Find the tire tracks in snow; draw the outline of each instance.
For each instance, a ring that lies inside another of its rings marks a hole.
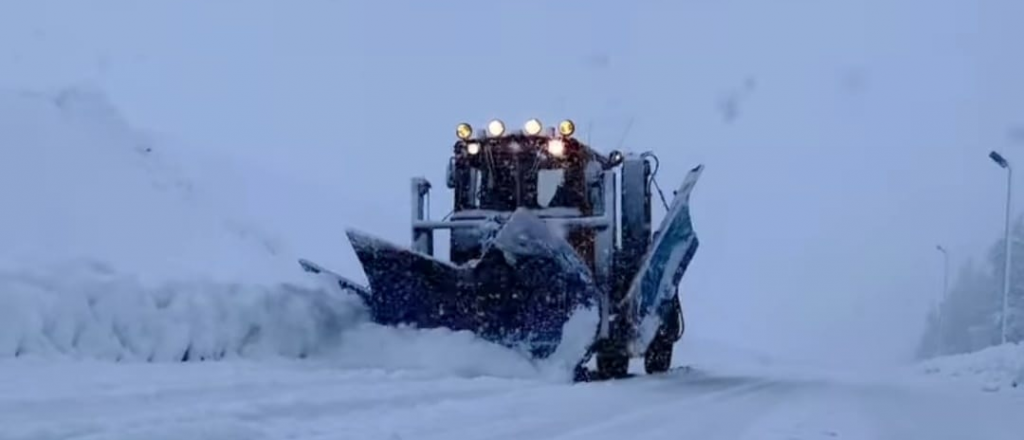
[[[684,397],[678,400],[665,400],[642,406],[601,422],[570,430],[552,438],[562,440],[590,439],[597,435],[627,436],[648,439],[669,439],[688,438],[715,439],[720,438],[733,439],[759,414],[772,408],[764,401],[778,399],[790,389],[787,385],[769,381],[757,381],[688,399]]]
[[[103,439],[115,432],[134,438],[149,438],[159,432],[174,432],[182,427],[220,426],[257,427],[262,430],[294,432],[296,426],[337,426],[339,422],[348,421],[354,426],[376,415],[400,412],[405,408],[418,408],[441,401],[467,401],[500,398],[501,394],[516,388],[517,381],[488,379],[417,377],[402,375],[375,374],[370,371],[300,369],[281,376],[282,371],[270,368],[262,374],[244,369],[234,372],[224,364],[208,364],[209,371],[197,366],[190,370],[154,365],[112,365],[103,367],[125,371],[124,382],[96,375],[76,384],[76,393],[66,393],[66,387],[58,382],[59,394],[34,392],[23,395],[0,396],[0,438],[62,438]],[[166,372],[180,376],[168,379]]]
[[[466,438],[500,440],[516,440],[526,438],[588,439],[605,434],[621,434],[632,436],[638,433],[663,435],[669,438],[678,438],[680,428],[660,429],[667,422],[682,422],[689,428],[708,427],[713,432],[712,421],[695,416],[687,417],[686,411],[692,408],[694,413],[704,413],[710,408],[728,407],[787,386],[775,382],[741,378],[716,377],[692,378],[683,374],[657,378],[646,377],[617,382],[568,386],[556,390],[525,390],[506,394],[502,400],[483,408],[464,407],[460,402],[446,402],[433,407],[432,412],[445,415],[446,420],[485,420],[487,423],[464,423],[452,426],[436,423],[430,427],[415,422],[416,429],[398,430],[393,434],[398,438],[435,439]],[[395,414],[396,418],[416,422],[416,414]],[[557,413],[551,412],[549,408],[558,408]]]

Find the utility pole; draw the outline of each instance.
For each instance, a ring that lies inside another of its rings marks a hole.
[[[1008,302],[1010,285],[1011,257],[1010,221],[1011,205],[1012,169],[1008,161],[997,152],[993,151],[988,155],[993,161],[1001,167],[1007,170],[1007,182],[1006,195],[1004,241],[1005,242],[1003,291],[1001,317],[1001,344],[1005,344],[1007,339]]]

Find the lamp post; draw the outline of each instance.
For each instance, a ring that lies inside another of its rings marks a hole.
[[[992,160],[1002,168],[1007,169],[1007,180],[1004,235],[1005,248],[1004,255],[1004,270],[1003,291],[1001,315],[1001,344],[1005,344],[1007,337],[1007,321],[1008,301],[1010,285],[1011,252],[1010,229],[1011,194],[1012,174],[1012,169],[1008,161],[997,152],[993,151],[988,155]]]
[[[937,245],[936,249],[942,253],[944,258],[943,284],[942,299],[946,300],[948,293],[949,269],[949,258],[948,251],[941,245]]]
[[[936,245],[936,249],[942,253],[944,258],[943,275],[943,289],[939,305],[936,309],[936,315],[938,329],[936,339],[936,353],[942,353],[944,346],[944,337],[946,330],[944,327],[946,321],[943,319],[944,311],[947,307],[945,304],[948,298],[949,263],[949,258],[948,251],[941,245]]]

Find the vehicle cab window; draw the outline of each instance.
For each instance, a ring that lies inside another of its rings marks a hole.
[[[565,175],[565,170],[560,168],[554,169],[541,169],[538,174],[537,181],[536,201],[538,206],[542,208],[564,205],[564,201],[562,197],[558,197],[560,190],[564,193]]]

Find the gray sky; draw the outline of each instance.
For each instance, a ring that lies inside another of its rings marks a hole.
[[[513,127],[534,116],[550,124],[570,116],[598,149],[614,149],[630,118],[635,121],[623,149],[655,150],[662,158],[661,186],[675,187],[689,168],[701,162],[708,167],[692,199],[695,226],[703,243],[682,288],[690,333],[789,356],[837,361],[890,361],[906,354],[916,341],[923,310],[941,289],[941,256],[933,247],[943,242],[958,260],[978,253],[1000,234],[1005,174],[985,157],[995,147],[1024,168],[1024,64],[1013,50],[1023,39],[1024,3],[1012,0],[680,1],[594,2],[363,1],[137,2],[106,0],[110,9],[55,0],[0,7],[0,87],[44,89],[85,82],[101,87],[135,124],[173,137],[185,145],[236,159],[321,188],[317,223],[303,223],[302,212],[280,213],[299,224],[334,230],[289,231],[296,246],[322,244],[310,253],[350,253],[339,228],[350,225],[402,242],[408,241],[408,177],[424,174],[443,190],[443,174],[456,123],[464,120],[479,126],[497,116]],[[288,194],[249,195],[269,211]],[[436,193],[434,215],[444,215],[445,194]]]

